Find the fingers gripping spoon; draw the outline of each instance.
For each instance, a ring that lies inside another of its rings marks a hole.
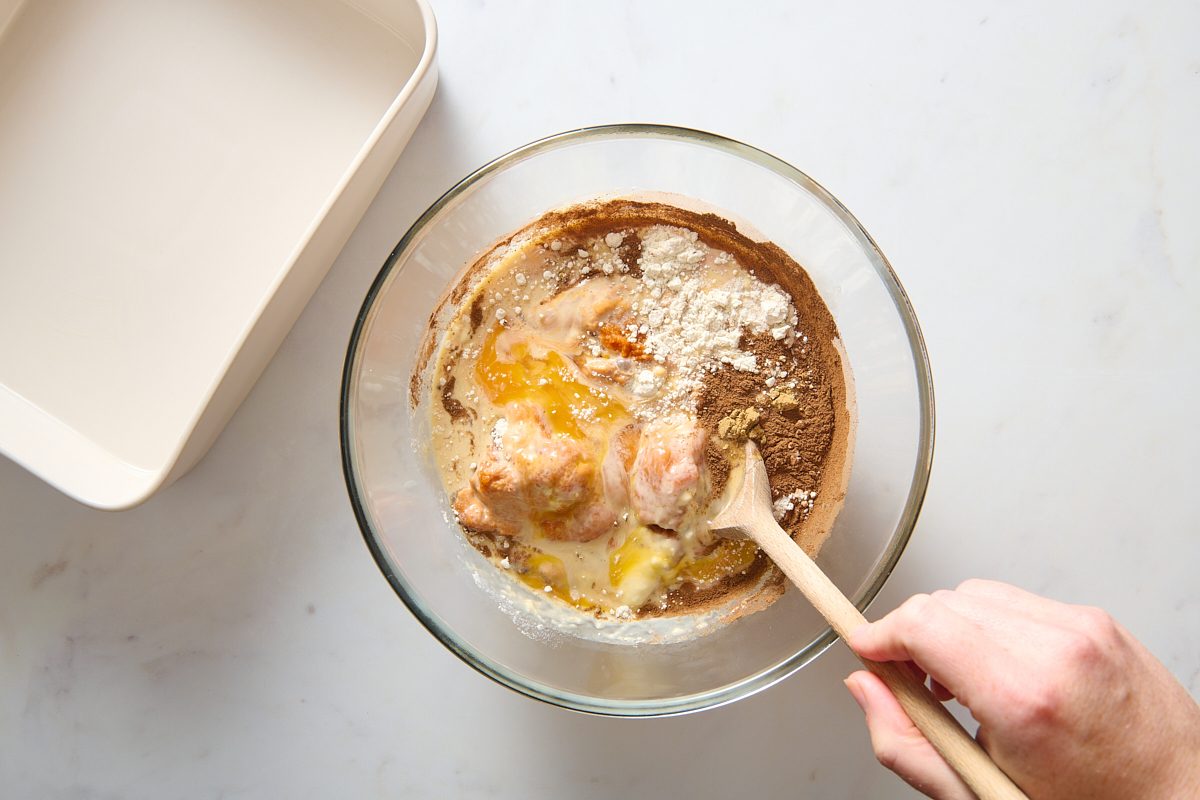
[[[764,462],[754,442],[746,442],[743,483],[733,499],[709,524],[718,535],[743,535],[754,540],[844,640],[853,629],[867,622],[861,613],[777,523],[773,516],[770,490]],[[1028,800],[1025,794],[1008,778],[924,685],[897,663],[874,662],[860,657],[863,664],[886,684],[919,730],[981,800]]]

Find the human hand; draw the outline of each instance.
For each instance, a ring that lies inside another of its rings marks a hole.
[[[1058,603],[996,581],[969,580],[955,589],[915,596],[885,617],[851,632],[848,643],[859,656],[876,661],[908,661],[928,677],[938,699],[957,698],[980,724],[977,739],[994,761],[1034,800],[1058,798],[1141,799],[1200,797],[1200,707],[1164,666],[1103,610]],[[975,797],[914,726],[884,684],[870,672],[857,671],[845,683],[864,711],[877,759],[911,785],[936,800],[956,800]]]

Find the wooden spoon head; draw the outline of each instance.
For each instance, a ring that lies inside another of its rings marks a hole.
[[[745,457],[742,483],[730,501],[710,522],[712,533],[729,538],[752,536],[751,529],[755,520],[774,525],[770,488],[764,462],[755,443],[748,440],[745,445]]]

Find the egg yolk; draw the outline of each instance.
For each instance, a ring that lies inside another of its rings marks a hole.
[[[739,540],[723,540],[709,553],[690,562],[680,571],[680,576],[690,579],[698,583],[708,583],[727,576],[741,573],[751,566],[758,552],[758,546],[749,538]]]
[[[519,579],[534,590],[552,595],[583,610],[593,609],[596,605],[581,596],[573,598],[565,566],[560,558],[534,550],[524,561],[524,570],[517,573]]]
[[[669,572],[677,559],[670,550],[657,541],[647,528],[639,526],[630,531],[622,545],[611,552],[609,559],[609,575],[611,584],[617,588],[628,581],[649,583],[655,585]]]
[[[527,342],[519,341],[509,349],[509,359],[500,358],[495,343],[502,329],[498,328],[485,339],[475,366],[475,379],[493,403],[501,405],[516,401],[532,401],[546,411],[552,428],[557,432],[579,439],[586,438],[579,421],[611,422],[626,416],[628,412],[623,405],[602,392],[579,381],[570,363],[554,350],[546,350],[544,354],[535,356]]]

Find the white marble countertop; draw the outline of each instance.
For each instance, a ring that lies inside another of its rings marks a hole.
[[[1200,149],[1200,7],[1193,3],[1115,4],[970,3],[845,5],[793,3],[620,3],[444,2],[439,2],[442,83],[429,115],[287,341],[214,448],[192,473],[137,510],[108,514],[79,506],[7,461],[0,460],[0,794],[7,798],[494,797],[901,797],[909,791],[873,761],[859,711],[839,682],[855,665],[841,645],[783,684],[726,708],[682,718],[636,722],[590,718],[538,704],[488,682],[441,647],[395,598],[363,545],[344,492],[337,441],[337,392],[345,344],[364,292],[391,248],[418,214],[457,178],[514,146],[559,130],[603,122],[654,121],[711,129],[762,147],[807,171],[848,205],[886,251],[910,293],[927,337],[938,396],[938,440],[932,484],[918,531],[871,614],[884,613],[908,595],[978,576],[1001,578],[1058,598],[1104,605],[1149,645],[1196,695],[1200,690],[1200,460]]]

